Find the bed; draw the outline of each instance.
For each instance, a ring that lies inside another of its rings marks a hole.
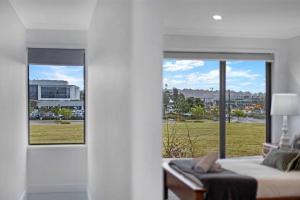
[[[257,200],[300,200],[300,171],[285,172],[269,167],[259,164],[262,162],[262,158],[258,157],[253,158],[241,159],[222,159],[218,161],[224,168],[228,169],[243,175],[247,175],[253,177],[257,180],[258,185],[257,194]],[[200,181],[191,175],[174,169],[168,164],[169,160],[163,163],[164,177],[164,198],[168,200],[168,190],[172,191],[182,200],[204,200],[204,195],[206,191]]]

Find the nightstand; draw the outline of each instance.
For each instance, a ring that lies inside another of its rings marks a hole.
[[[264,157],[271,151],[269,150],[276,148],[274,149],[278,149],[279,148],[278,144],[264,143],[263,142],[262,156]]]

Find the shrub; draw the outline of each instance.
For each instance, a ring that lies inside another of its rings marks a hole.
[[[60,124],[71,124],[71,122],[69,121],[61,121]]]
[[[203,123],[205,121],[201,120],[196,120],[192,122],[196,123]]]

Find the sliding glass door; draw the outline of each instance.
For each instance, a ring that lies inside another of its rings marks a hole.
[[[199,157],[213,151],[220,152],[220,157],[234,157],[260,155],[262,143],[270,140],[270,122],[269,107],[271,99],[270,78],[271,63],[266,61],[227,59],[191,59],[186,53],[187,59],[181,58],[165,58],[163,65],[163,151],[163,157]]]
[[[226,152],[227,157],[247,156],[260,155],[262,143],[266,141],[266,111],[265,107],[266,97],[266,65],[264,61],[251,61],[236,60],[232,61],[226,61]]]

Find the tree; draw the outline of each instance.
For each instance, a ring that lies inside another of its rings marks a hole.
[[[179,94],[179,92],[177,88],[173,88],[173,93],[172,97],[174,98],[172,98],[174,102],[176,102],[178,98]]]
[[[37,101],[33,100],[30,100],[29,109],[30,113],[35,109],[37,108]]]
[[[240,118],[246,117],[246,113],[245,115],[244,111],[238,109],[238,110],[233,111],[233,115],[237,117],[237,122],[239,122]]]
[[[195,98],[193,97],[188,97],[186,100],[190,108],[194,107],[195,103]]]
[[[51,107],[51,112],[55,114],[55,115],[59,115],[60,108],[58,107],[53,107],[52,109]]]
[[[192,114],[196,116],[198,118],[196,119],[201,119],[202,118],[203,119],[204,118],[205,110],[202,106],[196,106],[192,108],[191,109]]]
[[[217,119],[219,116],[219,111],[218,107],[214,107],[211,111],[211,112],[213,119],[213,120],[217,120]]]
[[[85,93],[84,90],[81,90],[80,93],[80,100],[84,100]]]
[[[71,110],[66,108],[63,108],[59,110],[59,114],[64,116],[65,119],[70,119],[72,115],[72,111]]]
[[[185,96],[181,93],[177,95],[176,101],[174,101],[174,105],[175,109],[178,114],[186,113],[190,111],[190,108],[188,103],[185,98]]]
[[[195,106],[199,106],[204,107],[204,102],[199,98],[195,98],[194,106],[195,104]]]
[[[164,116],[166,114],[166,110],[168,105],[170,101],[170,92],[167,90],[163,92],[163,110],[164,108],[163,112]]]

